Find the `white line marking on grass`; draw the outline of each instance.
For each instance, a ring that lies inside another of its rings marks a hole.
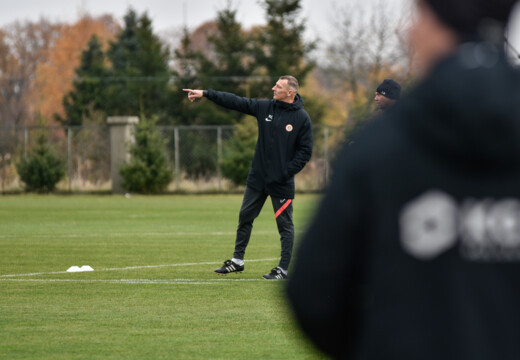
[[[235,236],[237,232],[162,232],[146,232],[144,233],[91,233],[79,234],[75,233],[69,234],[14,234],[0,235],[0,239],[15,238],[25,238],[29,237],[48,238],[93,238],[128,237],[136,237],[140,236],[142,237],[165,236]],[[267,235],[278,234],[277,230],[271,231],[255,231],[255,235]]]
[[[61,274],[65,274],[68,272],[64,271],[58,271],[56,272],[41,272],[35,273],[17,274],[10,274],[0,275],[0,279],[5,278],[13,277],[28,276],[48,275]]]
[[[32,236],[40,238],[97,238],[101,237],[105,238],[114,237],[125,237],[129,236],[134,237],[139,236],[143,237],[162,236],[207,236],[205,235],[214,236],[228,236],[235,235],[235,232],[212,232],[208,233],[196,232],[166,232],[162,233],[158,232],[147,232],[145,233],[92,233],[78,234],[74,233],[70,234],[16,234],[0,235],[0,239],[13,238],[19,238],[32,237]]]
[[[217,265],[223,262],[199,262],[197,263],[187,263],[167,264],[151,265],[133,266],[117,268],[104,268],[99,269],[95,268],[95,272],[108,271],[120,271],[140,269],[149,269],[154,268],[173,267],[192,266],[203,265]],[[56,272],[41,272],[21,274],[10,274],[0,275],[0,280],[6,278],[11,278],[33,276],[49,275],[62,274],[76,274],[74,273],[68,273],[65,271],[58,271]],[[256,259],[248,260],[245,262],[262,262],[279,260],[279,258],[268,258],[266,259]]]
[[[271,282],[264,279],[203,279],[205,280],[197,279],[155,279],[157,280],[149,279],[93,279],[89,280],[85,279],[18,279],[8,278],[10,279],[2,278],[0,281],[19,282],[28,282],[51,283],[98,283],[121,284],[154,284],[159,285],[163,284],[168,285],[212,285],[225,282]]]

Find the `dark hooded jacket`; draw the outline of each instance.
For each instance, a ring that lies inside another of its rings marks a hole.
[[[288,103],[275,100],[260,100],[241,97],[230,93],[217,91],[210,89],[205,92],[206,97],[221,106],[256,117],[259,131],[255,152],[251,168],[247,178],[247,185],[257,191],[279,198],[294,198],[295,192],[294,175],[300,171],[311,158],[313,144],[311,120],[304,108],[303,98],[297,93],[294,103]]]
[[[500,51],[480,44],[464,44],[456,54],[438,64],[432,73],[398,103],[379,118],[373,121],[357,136],[355,145],[345,149],[335,165],[335,174],[319,209],[297,251],[287,289],[289,299],[302,329],[319,348],[336,358],[348,359],[451,360],[520,360],[520,98],[520,73],[509,65]]]

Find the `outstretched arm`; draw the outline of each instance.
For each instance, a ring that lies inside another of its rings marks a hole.
[[[197,98],[199,98],[203,97],[203,90],[184,89],[183,89],[183,91],[188,92],[188,99],[192,102]]]
[[[211,89],[203,90],[183,89],[183,91],[188,92],[188,98],[192,103],[196,98],[206,97],[215,103],[228,109],[235,110],[249,115],[256,116],[258,109],[258,102],[256,99],[252,99],[241,97],[231,93],[225,92],[216,91]]]

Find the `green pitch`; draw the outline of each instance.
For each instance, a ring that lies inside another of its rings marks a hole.
[[[292,320],[283,295],[283,282],[263,280],[260,276],[278,264],[280,248],[272,207],[269,198],[256,222],[246,256],[246,268],[244,273],[218,276],[212,271],[231,256],[241,199],[240,195],[202,196],[58,196],[0,196],[0,359],[297,359],[317,359],[321,358],[302,337]],[[318,199],[312,195],[298,195],[293,208],[297,234],[303,231]],[[95,272],[66,273],[68,267],[90,265]]]

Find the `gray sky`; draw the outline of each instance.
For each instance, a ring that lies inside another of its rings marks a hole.
[[[146,10],[153,21],[155,29],[160,31],[169,28],[183,26],[185,19],[189,27],[195,27],[207,20],[215,19],[216,11],[225,7],[228,0],[79,0],[0,0],[1,7],[0,16],[0,27],[15,20],[37,20],[40,16],[44,16],[52,20],[73,21],[78,18],[81,13],[86,11],[94,15],[105,13],[110,13],[121,19],[130,6],[141,13]],[[310,22],[309,27],[320,27],[327,23],[328,16],[332,11],[332,5],[337,0],[303,0],[303,14]],[[238,9],[238,20],[247,26],[264,23],[264,13],[257,0],[232,0],[232,4]],[[401,3],[408,0],[390,0],[390,2]]]
[[[40,16],[55,20],[74,22],[84,11],[94,15],[109,13],[121,19],[130,6],[140,13],[146,10],[153,21],[154,29],[159,31],[182,26],[186,20],[188,27],[193,28],[208,20],[215,19],[217,10],[225,8],[228,0],[44,0],[0,0],[0,27],[16,20],[38,20]],[[355,3],[359,0],[302,0],[302,14],[308,21],[307,25],[309,36],[333,30],[329,20],[333,14],[334,4]],[[257,0],[231,0],[233,5],[237,10],[237,19],[246,27],[256,24],[264,24],[264,12]],[[412,0],[384,0],[397,9]],[[364,0],[363,3],[382,1],[380,0]]]
[[[205,21],[215,18],[217,10],[225,8],[228,0],[43,0],[0,0],[0,27],[18,20],[27,20],[36,21],[42,16],[54,21],[73,22],[79,18],[81,14],[87,12],[94,16],[109,13],[121,20],[130,6],[140,13],[147,11],[153,22],[154,29],[160,32],[174,28],[181,28],[185,22],[191,30]],[[302,14],[307,20],[307,37],[312,38],[320,37],[324,40],[328,38],[327,34],[334,31],[331,21],[334,16],[334,5],[342,5],[346,3],[379,3],[383,0],[302,0]],[[256,24],[264,24],[264,12],[257,0],[231,0],[237,11],[237,19],[246,27]],[[510,32],[511,43],[520,52],[520,5],[514,22]],[[410,4],[412,0],[384,0],[386,4],[394,8],[397,14]]]

